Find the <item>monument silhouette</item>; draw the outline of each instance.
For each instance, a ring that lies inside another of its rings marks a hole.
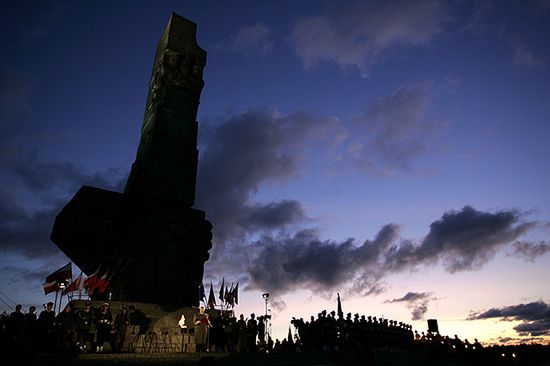
[[[157,46],[137,155],[123,193],[83,185],[56,217],[50,239],[88,276],[97,270],[112,279],[107,291],[111,300],[116,301],[153,303],[178,307],[199,305],[199,286],[202,282],[204,264],[208,259],[212,236],[212,225],[205,217],[205,212],[193,208],[198,160],[197,139],[198,123],[196,119],[200,96],[204,83],[202,74],[206,61],[206,52],[199,47],[196,41],[196,24],[173,12]]]

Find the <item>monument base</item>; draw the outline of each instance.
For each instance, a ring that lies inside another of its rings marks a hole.
[[[113,322],[123,306],[130,309],[131,324],[127,327],[125,340],[121,352],[126,353],[163,353],[186,352],[195,352],[193,316],[198,310],[194,307],[183,307],[173,310],[168,310],[163,306],[159,304],[132,302],[111,301],[110,306]],[[85,300],[74,300],[75,307],[83,310]],[[113,345],[109,342],[105,342],[104,349],[105,354],[111,352]],[[92,301],[93,308],[98,309],[105,302],[101,301]],[[93,345],[87,344],[85,349],[93,351]]]

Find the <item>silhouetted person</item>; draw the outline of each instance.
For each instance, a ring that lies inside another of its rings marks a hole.
[[[243,314],[240,314],[240,318],[239,319],[236,323],[238,341],[237,344],[237,351],[240,352],[244,352],[246,349],[247,335],[247,331],[246,322]]]
[[[262,316],[261,315],[258,319],[257,327],[258,337],[259,342],[262,346],[265,342],[265,327],[267,320],[267,319]]]
[[[54,330],[55,315],[54,306],[54,302],[49,302],[44,306],[44,310],[40,312],[37,322],[37,333],[38,347],[39,351],[48,353],[53,351],[55,346],[54,345],[55,340],[53,336]]]
[[[255,314],[251,312],[250,317],[250,318],[247,322],[247,349],[251,352],[256,350],[256,339],[258,330],[257,327],[257,321],[255,318]]]
[[[116,316],[114,322],[115,337],[114,342],[114,352],[122,352],[128,329],[130,325],[130,318],[129,313],[127,307],[123,305],[120,312]]]
[[[36,306],[30,306],[28,313],[24,315],[24,321],[22,331],[22,347],[25,352],[33,354],[36,352],[37,346],[37,330],[36,332],[37,323]]]
[[[74,304],[70,301],[65,307],[62,312],[57,315],[55,319],[56,348],[62,352],[70,352],[74,351],[75,329]]]
[[[131,333],[141,335],[146,333],[149,326],[150,318],[147,318],[144,313],[140,309],[136,309],[134,305],[130,305],[128,308],[129,312],[130,324],[132,327]]]
[[[9,317],[7,321],[6,331],[8,342],[8,350],[13,351],[19,350],[21,346],[22,342],[22,338],[24,322],[24,315],[22,311],[22,304],[17,304],[14,311],[10,313]]]

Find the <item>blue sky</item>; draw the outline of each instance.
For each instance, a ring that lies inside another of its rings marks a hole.
[[[83,183],[121,191],[135,156],[156,44],[172,10],[198,24],[197,41],[208,54],[198,118],[200,158],[196,204],[214,225],[214,243],[204,281],[218,283],[222,276],[247,285],[238,313],[263,312],[262,291],[273,293],[273,334],[284,337],[291,316],[306,316],[334,307],[336,290],[343,295],[345,311],[409,321],[419,331],[426,329],[425,318],[438,318],[443,332],[493,342],[548,338],[548,286],[550,215],[549,175],[550,95],[549,1],[394,1],[390,2],[284,1],[241,1],[236,3],[209,1],[116,2],[28,1],[1,4],[0,117],[0,280],[2,293],[26,305],[46,302],[40,287],[45,275],[68,260],[49,240],[53,218]]]

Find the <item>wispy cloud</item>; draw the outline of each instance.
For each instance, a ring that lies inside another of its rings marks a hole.
[[[544,17],[547,9],[544,1],[534,2],[508,2],[478,1],[472,3],[470,22],[465,25],[462,30],[468,31],[477,38],[484,40],[492,39],[509,47],[511,51],[511,60],[516,65],[526,67],[536,67],[544,65],[549,61],[541,54],[546,54],[544,46],[540,46],[538,39],[540,35],[535,31],[537,27],[533,25],[542,20],[544,22]],[[531,30],[525,27],[525,23],[532,23]]]
[[[404,297],[384,301],[387,303],[405,303],[407,307],[411,310],[412,320],[420,320],[424,318],[424,316],[428,310],[428,306],[430,302],[437,300],[433,293],[429,292],[409,292],[403,296]]]
[[[434,148],[434,142],[435,138],[443,128],[443,122],[432,116],[430,112],[433,96],[432,84],[428,83],[403,85],[391,94],[377,99],[367,110],[364,115],[354,121],[353,132],[350,136],[345,153],[341,157],[342,161],[351,162],[359,169],[379,174],[391,174],[411,169],[420,156]]]
[[[514,53],[514,64],[522,66],[531,67],[536,67],[541,66],[546,64],[547,60],[540,56],[535,54],[532,48],[529,47],[527,43],[518,36],[508,38],[508,45],[513,49]]]
[[[260,22],[258,22],[251,26],[244,27],[239,30],[236,35],[232,36],[232,48],[238,51],[242,51],[248,54],[259,53],[265,56],[269,55],[273,49],[273,43],[271,39],[271,29],[267,26]]]
[[[424,46],[430,43],[434,36],[442,31],[442,24],[445,20],[447,11],[443,1],[403,1],[381,2],[347,2],[345,6],[321,15],[308,17],[298,20],[291,31],[291,44],[296,54],[302,61],[303,65],[306,70],[321,62],[333,62],[344,68],[356,68],[362,77],[368,77],[372,66],[386,57],[386,53],[394,47]]]
[[[543,241],[539,242],[517,241],[513,245],[513,252],[511,255],[525,258],[525,260],[530,262],[534,262],[536,258],[545,254],[550,251],[550,243]]]
[[[257,22],[256,24],[242,27],[236,33],[232,34],[222,43],[216,44],[213,48],[214,51],[228,51],[242,53],[245,57],[250,57],[259,55],[263,56],[267,56],[272,53],[274,45],[272,38],[272,30],[266,25],[261,22]]]

